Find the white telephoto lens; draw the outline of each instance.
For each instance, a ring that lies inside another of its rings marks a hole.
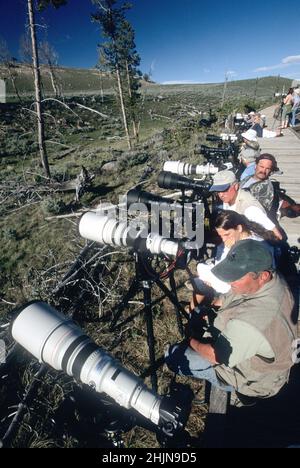
[[[176,242],[165,239],[157,234],[149,234],[146,241],[146,246],[149,251],[153,254],[157,254],[158,255],[162,253],[166,255],[176,257],[178,252],[179,246]]]
[[[91,241],[94,241],[104,245],[104,240],[103,235],[106,231],[105,227],[107,223],[111,218],[104,216],[98,215],[93,212],[88,212],[83,215],[80,220],[79,225],[79,232],[82,237]]]
[[[209,163],[205,165],[197,165],[196,168],[196,174],[199,175],[213,175],[220,171],[219,170],[219,169],[212,164]]]
[[[15,341],[41,362],[46,364],[58,371],[63,371],[77,380],[92,387],[99,393],[105,393],[120,405],[127,409],[133,408],[155,424],[159,424],[161,397],[146,387],[142,380],[126,369],[116,360],[100,348],[78,327],[69,319],[47,304],[42,302],[34,302],[24,306],[20,311],[12,326],[12,335]]]

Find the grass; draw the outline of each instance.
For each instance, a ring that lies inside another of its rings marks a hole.
[[[118,203],[118,198],[143,179],[146,170],[148,174],[143,189],[157,192],[157,175],[167,159],[180,159],[192,162],[202,162],[194,153],[195,144],[204,143],[206,131],[199,127],[199,115],[191,115],[192,108],[205,112],[211,108],[218,113],[220,121],[209,133],[219,132],[223,114],[232,110],[238,110],[251,101],[248,95],[236,95],[246,90],[249,95],[254,81],[229,83],[229,97],[225,111],[217,110],[223,85],[164,86],[152,85],[143,88],[144,100],[140,112],[141,126],[140,143],[129,153],[124,139],[116,140],[107,137],[124,137],[118,110],[112,96],[107,93],[102,104],[101,96],[71,97],[65,101],[77,115],[54,102],[47,102],[46,110],[47,147],[51,172],[55,180],[63,181],[75,179],[83,165],[94,175],[93,190],[84,194],[79,204],[74,202],[74,191],[62,192],[54,189],[48,194],[44,192],[44,181],[34,134],[35,122],[32,116],[17,104],[0,106],[0,130],[4,136],[0,143],[0,195],[1,199],[0,236],[0,323],[7,321],[12,307],[9,303],[21,304],[29,300],[41,298],[74,317],[77,322],[94,341],[122,362],[125,367],[139,375],[148,367],[148,354],[145,322],[140,305],[132,304],[124,314],[124,319],[137,315],[128,324],[112,333],[108,321],[112,308],[119,302],[128,288],[134,272],[133,258],[125,251],[92,265],[90,270],[58,298],[50,293],[64,275],[85,244],[77,234],[77,218],[45,220],[54,213],[69,214],[81,208],[95,207],[100,202]],[[53,426],[51,421],[57,419],[65,398],[73,389],[73,384],[68,378],[51,371],[43,382],[38,396],[33,405],[34,410],[27,414],[14,443],[15,447],[77,447],[91,444],[102,447],[103,439],[94,439],[89,432],[77,434],[71,424]],[[180,340],[174,310],[167,299],[153,306],[156,355],[162,356],[167,345]],[[22,358],[18,368],[14,368],[11,377],[5,381],[0,391],[0,419],[7,417],[7,407],[15,403],[16,390],[21,395],[37,367]],[[125,435],[125,447],[159,447],[155,435],[137,426]],[[87,91],[96,85],[97,76],[87,71],[63,70],[64,79]],[[193,405],[187,428],[192,435],[200,440],[205,421],[206,407]],[[275,79],[261,80],[258,105],[270,104]],[[172,376],[165,368],[158,371],[160,394],[167,392]],[[183,383],[189,383],[198,399],[203,397],[203,384],[189,379],[178,379]],[[96,109],[108,115],[108,120],[76,106],[77,102]],[[115,171],[103,172],[102,165],[110,161],[116,161]],[[179,290],[180,300],[187,302],[190,294],[185,288]],[[22,77],[23,89],[29,92],[30,75]],[[184,282],[187,278],[183,272],[176,272],[177,282]],[[78,418],[86,425],[85,417],[82,413]],[[155,290],[154,298],[161,296],[160,292]],[[77,88],[72,84],[72,93],[76,94]],[[159,116],[151,119],[149,111]],[[98,297],[92,294],[92,286]],[[86,79],[91,79],[89,88]],[[112,85],[107,81],[107,90]]]

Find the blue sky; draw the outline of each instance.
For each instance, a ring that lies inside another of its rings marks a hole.
[[[277,0],[254,0],[246,2],[239,0],[226,1],[198,0],[131,0],[133,7],[128,16],[136,32],[136,45],[142,60],[141,69],[144,74],[151,70],[153,80],[162,83],[170,82],[183,83],[223,82],[226,72],[230,80],[260,77],[270,75],[279,75],[294,78],[300,78],[300,45],[299,36],[296,31],[300,16],[300,0],[288,0],[284,2]],[[99,27],[90,21],[90,13],[95,10],[90,0],[68,0],[68,5],[57,10],[50,8],[38,18],[38,23],[48,26],[39,28],[41,37],[46,38],[58,52],[60,65],[75,67],[93,67],[97,62],[97,45],[101,40]],[[13,55],[18,57],[19,39],[25,30],[26,0],[1,0],[0,35],[7,43]]]

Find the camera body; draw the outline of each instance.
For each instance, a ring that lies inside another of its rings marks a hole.
[[[228,164],[232,164],[232,167],[234,167],[236,163],[236,149],[231,147],[223,148],[215,148],[209,147],[205,145],[197,145],[194,150],[195,154],[200,154],[204,156],[208,162],[218,167],[223,169]],[[230,167],[226,167],[226,169],[231,169]]]
[[[221,144],[223,144],[226,142],[233,143],[237,141],[238,141],[238,137],[234,134],[221,133],[220,136],[208,134],[206,137],[206,140],[212,142],[217,142]]]
[[[240,113],[236,114],[233,120],[233,123],[236,130],[240,132],[242,131],[246,131],[251,128],[252,124],[253,123],[248,123],[246,119],[248,117]]]

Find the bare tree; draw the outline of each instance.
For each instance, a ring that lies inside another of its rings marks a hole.
[[[47,66],[51,81],[51,83],[55,97],[58,98],[60,95],[60,88],[57,75],[56,76],[55,69],[58,64],[58,55],[54,49],[49,43],[46,41],[39,44],[39,54],[40,62],[46,64]]]
[[[27,32],[28,33],[24,34],[20,37],[19,50],[19,56],[23,63],[32,67],[32,46],[30,34]]]
[[[27,0],[30,33],[32,54],[33,71],[34,75],[35,99],[38,127],[38,141],[42,165],[44,169],[47,178],[50,179],[51,177],[47,154],[45,142],[45,130],[41,99],[41,78],[36,31],[35,16],[35,12],[33,0]],[[37,0],[37,9],[42,10],[50,5],[57,9],[62,5],[67,4],[66,0]]]
[[[41,160],[43,168],[45,172],[47,178],[50,179],[51,177],[47,154],[45,142],[45,131],[44,120],[42,111],[41,98],[41,79],[39,62],[37,40],[36,36],[35,13],[33,5],[33,0],[27,0],[29,23],[30,33],[31,37],[32,51],[32,58],[34,78],[35,96],[35,101],[37,117],[38,129],[38,141]]]
[[[221,108],[223,108],[225,104],[227,88],[229,79],[229,75],[227,71],[225,74],[225,79],[224,83],[222,99],[221,104]]]
[[[109,68],[107,62],[107,61],[103,52],[103,49],[102,51],[100,47],[99,50],[99,56],[98,63],[96,66],[96,68],[98,71],[100,83],[101,99],[103,104],[104,100],[104,96],[103,83],[103,79],[104,73],[108,73],[109,72]]]

